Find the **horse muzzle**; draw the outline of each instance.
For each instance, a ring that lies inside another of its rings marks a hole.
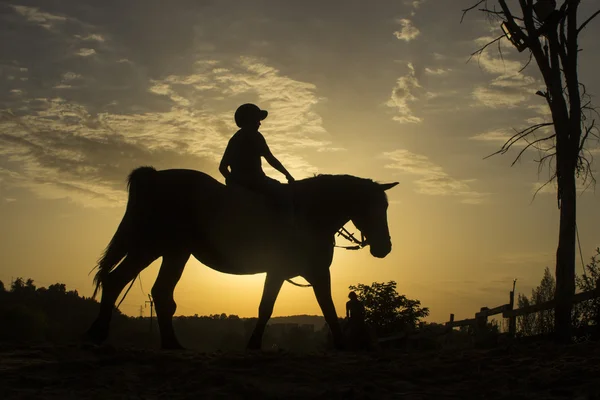
[[[388,242],[383,244],[377,245],[375,243],[371,243],[370,246],[370,251],[371,255],[377,258],[383,258],[387,256],[391,251],[392,245],[391,246],[391,241]]]

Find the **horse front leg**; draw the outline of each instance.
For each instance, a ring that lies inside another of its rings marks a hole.
[[[163,256],[163,261],[157,278],[151,291],[154,300],[161,339],[161,347],[164,349],[183,349],[175,334],[172,323],[172,318],[176,310],[176,304],[173,297],[174,290],[181,276],[190,254],[183,252]]]
[[[307,281],[312,285],[317,300],[323,313],[325,319],[331,331],[335,347],[339,350],[343,349],[343,335],[332,298],[331,289],[331,281],[329,269],[322,269],[324,270],[309,273],[304,276]]]
[[[267,273],[264,287],[259,309],[259,313],[257,322],[247,346],[248,349],[257,350],[261,348],[262,343],[262,339],[266,325],[272,314],[275,302],[284,280],[271,274]]]

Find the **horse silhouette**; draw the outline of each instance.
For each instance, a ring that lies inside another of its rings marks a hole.
[[[342,334],[331,295],[330,268],[335,244],[335,233],[350,220],[364,235],[374,257],[383,258],[392,250],[387,221],[387,198],[384,192],[398,183],[380,184],[370,180],[347,175],[320,175],[283,186],[294,202],[293,219],[280,211],[273,210],[272,203],[262,195],[235,187],[227,187],[208,175],[199,171],[181,169],[157,170],[151,167],[141,167],[132,171],[128,179],[129,196],[125,214],[117,230],[96,267],[94,298],[101,287],[102,291],[100,312],[87,332],[88,338],[98,343],[107,339],[114,304],[124,287],[157,258],[162,257],[162,264],[152,290],[160,332],[162,348],[171,349],[182,348],[174,332],[172,321],[176,308],[173,292],[191,255],[203,264],[220,272],[239,275],[267,272],[256,325],[248,344],[248,349],[260,349],[263,334],[283,282],[293,277],[302,276],[312,285],[317,301],[330,328],[336,348],[342,348]]]

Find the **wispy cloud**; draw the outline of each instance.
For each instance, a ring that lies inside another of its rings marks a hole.
[[[96,54],[96,53],[95,49],[87,48],[80,48],[75,54],[82,57],[87,57]]]
[[[34,7],[30,7],[19,5],[11,5],[12,8],[20,15],[26,18],[27,21],[33,23],[42,27],[46,29],[51,30],[55,27],[56,24],[65,22],[67,19],[66,17],[52,14],[47,12],[42,11],[38,8]]]
[[[106,41],[106,40],[102,35],[98,34],[89,34],[85,36],[81,35],[75,35],[76,38],[81,40],[84,41],[94,41],[102,43]]]
[[[421,4],[425,3],[426,0],[405,0],[404,3],[404,4],[408,6],[412,9],[411,12],[411,16],[415,16],[418,8],[422,5]]]
[[[429,160],[429,158],[423,155],[416,154],[404,149],[400,149],[390,152],[386,152],[381,156],[389,162],[384,168],[394,169],[400,172],[414,175],[419,178],[415,181],[417,188],[417,192],[421,194],[441,196],[456,196],[461,198],[461,202],[467,204],[481,204],[489,194],[473,191],[469,185],[475,180],[460,180],[452,177],[444,171],[442,167]]]
[[[409,104],[416,100],[416,96],[412,93],[421,87],[415,75],[415,71],[412,63],[408,63],[408,74],[397,79],[396,85],[392,91],[391,97],[386,104],[390,107],[396,108],[399,114],[393,117],[394,120],[401,123],[418,123],[423,120],[419,117],[415,116],[412,111]]]
[[[514,108],[520,106],[532,97],[541,83],[534,78],[519,71],[524,67],[523,62],[512,60],[509,57],[512,51],[511,49],[502,49],[503,55],[492,56],[492,50],[485,51],[478,55],[475,59],[482,70],[487,73],[493,75],[497,75],[486,85],[477,85],[473,91],[472,96],[476,101],[475,105],[481,105],[492,108]],[[481,46],[494,39],[491,37],[482,37],[475,40],[476,45]]]
[[[469,138],[472,140],[483,142],[493,143],[495,145],[501,145],[507,142],[515,133],[507,130],[492,130],[477,134]],[[514,146],[523,146],[527,143],[521,142],[517,142]]]
[[[452,70],[450,69],[437,68],[435,69],[427,67],[424,70],[426,74],[433,75],[444,75],[450,72]]]
[[[395,31],[394,34],[398,39],[408,42],[417,38],[420,33],[419,29],[415,27],[410,19],[403,18],[396,21],[401,25],[401,29],[399,31]]]

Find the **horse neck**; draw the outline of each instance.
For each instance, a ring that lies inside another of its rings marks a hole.
[[[319,176],[306,181],[300,181],[295,197],[298,201],[298,206],[312,225],[325,232],[333,234],[336,232],[350,220],[350,212],[347,205],[349,200],[348,198],[350,191],[342,185],[328,185],[327,182],[319,182],[319,179],[324,177]]]

